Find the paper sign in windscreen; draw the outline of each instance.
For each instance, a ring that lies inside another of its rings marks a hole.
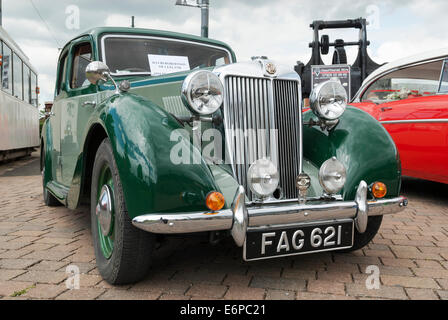
[[[149,54],[148,57],[151,70],[151,73],[153,76],[185,71],[190,71],[190,66],[188,57],[184,56],[177,56],[157,55],[153,55]]]

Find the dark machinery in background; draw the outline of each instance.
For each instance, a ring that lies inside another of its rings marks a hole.
[[[309,45],[312,50],[312,56],[309,62],[305,65],[299,61],[295,67],[295,71],[302,77],[303,97],[308,98],[312,89],[312,81],[311,66],[324,65],[321,55],[328,55],[330,47],[334,47],[334,51],[332,65],[347,65],[347,57],[345,47],[350,46],[359,46],[359,52],[356,60],[351,66],[351,91],[352,97],[356,94],[365,78],[380,66],[376,63],[368,56],[367,49],[370,43],[367,39],[367,23],[366,19],[360,18],[359,19],[340,21],[314,21],[310,26],[314,32],[314,41]],[[328,35],[324,35],[319,39],[320,31],[327,29],[359,29],[359,42],[346,42],[342,39],[338,39],[331,43]]]

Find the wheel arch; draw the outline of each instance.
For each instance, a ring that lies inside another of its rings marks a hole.
[[[83,153],[84,157],[84,168],[82,176],[81,189],[81,197],[90,198],[91,182],[92,172],[96,154],[98,149],[101,144],[108,136],[107,132],[103,125],[99,123],[94,123],[91,127],[86,137]]]

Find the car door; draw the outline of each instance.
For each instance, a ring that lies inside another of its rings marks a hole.
[[[63,184],[67,186],[71,186],[74,175],[76,166],[86,134],[88,120],[96,106],[97,100],[97,87],[88,82],[85,75],[85,70],[88,64],[95,59],[92,44],[90,37],[84,37],[72,43],[69,54],[67,78],[67,96],[62,103],[61,132],[62,177]]]
[[[389,75],[391,93],[388,97],[395,101],[390,101],[380,104],[380,113],[378,119],[392,136],[400,152],[403,168],[403,175],[442,182],[446,177],[446,168],[448,161],[446,123],[440,122],[446,115],[448,96],[439,94],[440,78],[443,60],[437,60],[420,64],[399,70]]]
[[[55,97],[51,111],[49,114],[49,121],[51,129],[51,141],[48,142],[51,147],[51,158],[52,164],[51,171],[53,182],[62,183],[62,175],[61,140],[61,129],[62,107],[64,100],[67,98],[66,81],[67,70],[68,48],[61,55],[59,61],[57,83],[56,81]]]

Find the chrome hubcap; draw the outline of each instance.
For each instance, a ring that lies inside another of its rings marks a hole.
[[[109,186],[105,185],[102,188],[99,199],[99,203],[97,205],[96,210],[96,214],[101,227],[101,231],[104,236],[109,236],[111,232],[112,225],[113,207],[113,203],[112,194]]]

